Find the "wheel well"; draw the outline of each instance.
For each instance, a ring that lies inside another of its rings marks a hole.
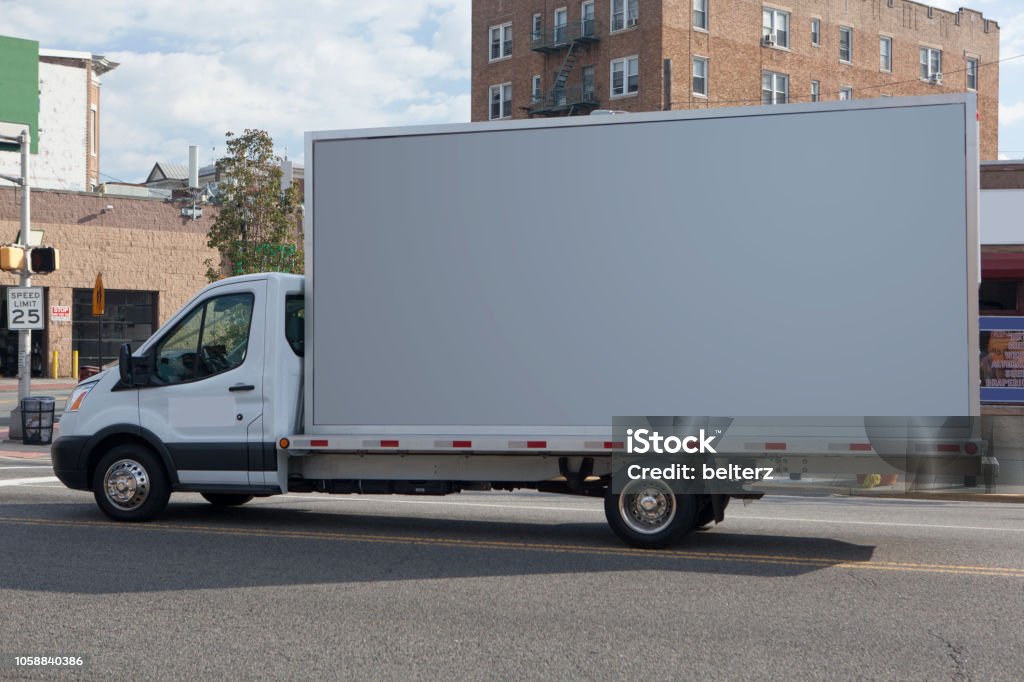
[[[122,445],[134,445],[146,448],[155,455],[164,469],[164,473],[168,474],[166,467],[158,453],[154,449],[143,437],[129,433],[117,433],[104,437],[90,452],[87,465],[87,480],[91,487],[96,467],[100,459],[113,448]]]

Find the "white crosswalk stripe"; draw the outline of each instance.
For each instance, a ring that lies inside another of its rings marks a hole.
[[[51,476],[49,477],[19,478],[15,479],[0,480],[0,487],[6,487],[28,485],[40,483],[51,483],[60,481],[55,477]]]

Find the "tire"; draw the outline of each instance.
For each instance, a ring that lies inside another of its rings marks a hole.
[[[253,499],[253,495],[237,493],[201,493],[202,497],[215,506],[222,507],[229,507],[240,506],[245,504]]]
[[[153,451],[143,445],[125,444],[113,448],[100,458],[93,475],[92,487],[97,504],[103,513],[113,520],[129,522],[140,522],[152,520],[166,509],[171,492],[168,477],[163,465]]]
[[[697,501],[694,495],[675,494],[664,481],[636,480],[627,482],[621,494],[613,494],[610,487],[605,496],[605,515],[612,530],[621,540],[634,547],[648,549],[658,549],[673,544],[695,528],[697,517]],[[650,505],[649,509],[643,508],[642,503]]]

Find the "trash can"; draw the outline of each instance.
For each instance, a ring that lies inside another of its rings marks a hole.
[[[52,443],[55,408],[55,402],[53,397],[40,396],[24,398],[20,402],[23,444],[48,444]]]

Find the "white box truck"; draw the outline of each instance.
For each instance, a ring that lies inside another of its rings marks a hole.
[[[87,379],[71,393],[52,452],[56,474],[69,487],[93,491],[102,511],[117,520],[146,520],[162,512],[172,491],[200,492],[213,504],[232,505],[287,491],[428,494],[521,488],[605,496],[608,521],[621,538],[638,546],[661,546],[710,520],[721,520],[727,496],[678,494],[653,484],[621,493],[611,492],[612,417],[623,415],[894,416],[979,414],[978,365],[977,127],[973,94],[931,97],[306,134],[305,277],[270,273],[229,278],[204,288],[116,370]],[[785,445],[776,439],[746,451],[771,460]]]

